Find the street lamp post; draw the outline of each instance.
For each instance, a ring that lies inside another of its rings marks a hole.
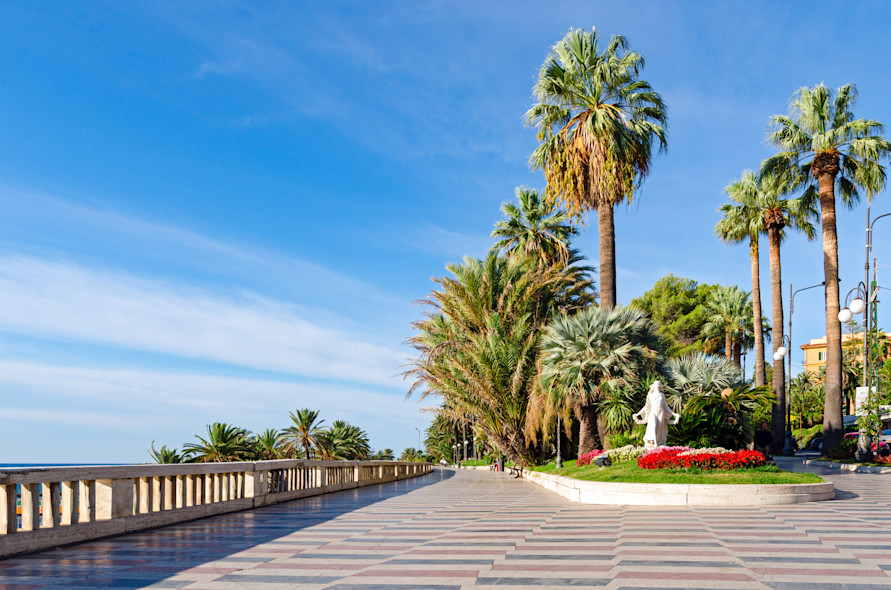
[[[867,356],[868,340],[868,306],[865,301],[869,300],[866,283],[860,282],[857,286],[849,291],[845,298],[845,306],[838,314],[838,320],[842,323],[846,323],[852,320],[854,315],[862,312],[864,316],[863,335],[863,354],[862,358],[863,366],[863,386],[868,388],[868,360]],[[855,460],[864,461],[870,457],[869,441],[867,435],[861,430],[858,439],[858,448],[855,454]],[[870,247],[867,243],[867,252]],[[855,400],[855,412],[857,411]]]
[[[556,464],[556,468],[562,468],[561,443],[561,419],[558,415],[557,426],[557,447]]]
[[[469,441],[466,439],[464,439],[463,444],[463,456],[465,464],[467,463],[468,457],[467,450],[467,446]]]
[[[420,454],[422,453],[421,446],[421,433],[419,428],[415,426],[415,430],[418,431],[418,453]]]
[[[791,419],[791,393],[792,371],[792,341],[791,337],[792,331],[792,321],[794,310],[794,297],[800,292],[826,285],[826,281],[794,291],[790,282],[789,314],[787,334],[783,338],[781,345],[774,354],[774,360],[780,362],[788,355],[787,386],[787,392],[785,396],[784,402],[786,413],[786,424],[785,441],[783,451],[783,456],[794,456],[795,452],[794,450]]]

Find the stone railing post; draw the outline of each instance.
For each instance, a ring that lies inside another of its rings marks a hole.
[[[133,515],[133,479],[127,478],[123,479],[108,479],[96,480],[95,485],[96,494],[95,519],[99,521],[121,518]]]

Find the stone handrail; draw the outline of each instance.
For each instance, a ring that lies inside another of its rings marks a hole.
[[[0,557],[187,521],[223,513],[243,510],[309,496],[419,476],[432,471],[430,463],[382,461],[342,461],[275,460],[249,462],[0,469]]]

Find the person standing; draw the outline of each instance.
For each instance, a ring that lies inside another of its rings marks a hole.
[[[761,452],[767,459],[771,459],[770,450],[770,446],[773,442],[773,438],[772,434],[768,428],[766,422],[762,422],[759,431],[756,432],[754,436],[754,442],[755,450]]]

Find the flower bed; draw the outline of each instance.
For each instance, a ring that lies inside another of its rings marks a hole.
[[[575,465],[582,466],[590,465],[595,458],[599,456],[604,456],[609,458],[611,462],[619,462],[628,461],[637,458],[646,452],[646,448],[632,445],[625,446],[604,451],[597,449],[579,457]]]
[[[697,468],[705,470],[729,470],[756,467],[765,465],[766,461],[764,455],[759,452],[746,450],[740,451],[731,451],[722,448],[702,449],[691,449],[684,447],[659,447],[640,455],[637,460],[638,467],[645,469],[678,469]]]

